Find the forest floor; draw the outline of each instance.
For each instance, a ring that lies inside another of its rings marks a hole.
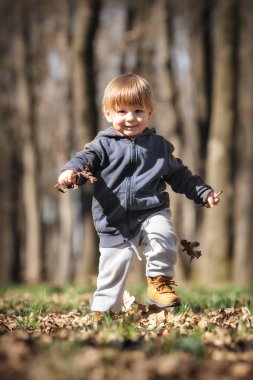
[[[181,307],[167,310],[149,307],[144,302],[144,293],[136,290],[135,297],[138,301],[128,294],[125,301],[125,312],[98,316],[89,312],[91,292],[76,287],[54,288],[43,285],[34,287],[14,286],[0,289],[0,379],[5,380],[119,380],[152,380],[167,379],[180,380],[195,379],[216,380],[253,379],[253,304],[250,292],[232,288],[212,291],[190,288],[177,290],[183,301]]]

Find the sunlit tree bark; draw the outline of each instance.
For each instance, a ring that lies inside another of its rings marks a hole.
[[[0,168],[1,173],[0,180],[0,192],[1,196],[0,211],[1,218],[0,241],[0,248],[1,252],[0,259],[0,283],[6,283],[13,280],[13,274],[16,257],[16,250],[19,239],[18,217],[19,203],[19,182],[21,175],[20,171],[21,167],[18,158],[20,151],[18,131],[18,121],[17,108],[15,100],[16,81],[15,78],[15,62],[18,58],[15,44],[15,40],[18,32],[16,24],[18,21],[18,16],[17,12],[13,10],[9,1],[0,1],[0,64],[1,68],[0,83],[0,149],[1,153]]]
[[[97,113],[95,101],[96,81],[94,70],[93,45],[97,27],[100,2],[96,1],[83,2],[81,1],[71,1],[70,15],[73,20],[70,36],[71,54],[71,103],[73,126],[71,129],[72,141],[71,151],[72,153],[83,149],[84,145],[90,141],[95,137],[97,129]],[[81,188],[74,194],[72,194],[72,206],[74,210],[74,220],[73,243],[72,251],[74,256],[74,273],[73,278],[76,283],[85,284],[89,283],[92,275],[97,274],[98,248],[96,233],[93,224],[91,212],[91,208],[92,188],[87,184]]]
[[[199,174],[200,166],[200,148],[198,122],[198,116],[196,84],[194,80],[194,67],[197,63],[195,60],[195,47],[193,45],[193,35],[195,26],[194,14],[200,16],[200,11],[199,7],[195,7],[195,12],[190,12],[191,4],[188,0],[181,3],[172,0],[169,8],[170,16],[171,50],[170,49],[172,78],[174,85],[174,89],[175,97],[174,104],[177,114],[178,134],[180,138],[181,148],[179,151],[175,151],[175,155],[181,158],[185,164],[190,168],[192,172]],[[196,234],[197,218],[196,206],[183,196],[178,196],[177,220],[176,225],[179,238],[194,239]],[[179,256],[184,268],[185,275],[189,276],[189,265],[187,260],[183,256]],[[175,196],[171,199],[175,200]]]
[[[240,8],[239,19],[240,23],[239,44],[239,69],[238,82],[239,86],[238,99],[238,121],[235,139],[235,160],[236,160],[234,200],[234,248],[233,277],[236,283],[241,286],[253,286],[253,257],[252,253],[253,239],[252,229],[253,221],[253,126],[253,77],[252,73],[253,61],[253,42],[251,37],[253,34],[253,25],[252,21],[253,7],[252,1],[245,0],[240,3]]]
[[[19,12],[18,33],[16,41],[18,59],[15,61],[16,65],[17,87],[17,103],[19,118],[19,124],[20,138],[22,146],[22,193],[21,203],[22,205],[22,212],[20,216],[20,224],[23,225],[23,232],[21,248],[21,254],[22,276],[23,281],[27,283],[37,283],[41,278],[41,257],[40,234],[40,214],[38,205],[37,182],[38,175],[37,170],[37,156],[36,143],[34,137],[34,126],[32,120],[32,106],[29,82],[29,76],[27,72],[27,53],[26,49],[27,35],[27,31],[25,23],[25,9],[19,5],[16,10]]]
[[[69,129],[70,121],[69,98],[70,62],[68,41],[69,19],[68,4],[67,0],[62,1],[58,0],[54,1],[37,1],[36,7],[32,7],[32,1],[27,2],[28,23],[29,29],[28,33],[29,37],[28,44],[30,63],[32,93],[34,105],[34,121],[39,158],[38,163],[39,176],[38,177],[39,199],[42,221],[42,238],[45,266],[45,278],[60,285],[70,279],[71,267],[72,219],[71,201],[69,193],[64,197],[59,195],[52,187],[56,180],[60,167],[69,158],[70,144],[70,134]]]
[[[230,227],[229,223],[231,216],[231,152],[234,116],[235,116],[234,107],[235,80],[234,75],[234,46],[232,42],[235,28],[235,14],[234,1],[223,1],[221,0],[217,2],[213,17],[214,23],[214,43],[213,52],[214,56],[213,67],[214,76],[210,133],[208,143],[208,151],[206,171],[206,180],[213,186],[216,191],[223,190],[225,195],[217,208],[204,211],[203,227],[201,233],[201,241],[204,254],[200,261],[201,269],[199,272],[199,278],[204,283],[222,282],[227,280],[229,271],[228,262],[229,249],[231,248],[230,241]]]

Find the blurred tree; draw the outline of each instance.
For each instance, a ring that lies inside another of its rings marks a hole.
[[[29,74],[31,96],[33,104],[33,120],[38,153],[38,165],[39,175],[37,179],[39,192],[38,196],[41,219],[43,252],[46,275],[46,279],[57,284],[62,284],[70,280],[71,266],[72,218],[71,202],[69,193],[64,199],[53,191],[52,186],[55,181],[55,175],[59,170],[61,163],[69,158],[70,146],[69,132],[70,122],[69,90],[70,72],[70,52],[68,40],[69,22],[68,0],[38,1],[35,8],[32,1],[27,0],[23,9],[23,15],[25,19],[27,42],[27,53],[29,61]]]
[[[28,71],[28,57],[26,53],[27,34],[25,24],[25,17],[21,17],[23,10],[20,2],[15,9],[17,15],[16,26],[17,24],[16,47],[16,53],[17,59],[15,60],[17,84],[16,93],[19,121],[18,131],[20,136],[22,167],[22,175],[21,180],[22,188],[20,200],[21,202],[21,211],[19,215],[19,221],[22,231],[20,251],[22,272],[22,279],[27,283],[34,283],[40,280],[41,270],[41,255],[40,214],[38,202],[37,176],[37,157],[36,153],[37,147],[34,128],[32,102],[30,90],[30,83]]]
[[[252,16],[253,10],[253,3],[249,0],[243,0],[239,6],[239,14],[240,29],[238,37],[239,49],[238,57],[239,61],[238,86],[238,115],[236,120],[234,148],[235,148],[234,178],[235,182],[234,197],[234,243],[233,254],[234,258],[233,265],[233,278],[237,284],[244,286],[253,285],[253,257],[252,253],[253,239],[252,229],[253,221],[253,129],[252,125],[253,119],[253,109],[252,105],[253,93],[253,76],[252,72],[253,62],[253,44],[252,40],[253,30]]]
[[[235,100],[234,54],[235,44],[234,46],[235,33],[237,29],[235,1],[228,1],[218,0],[213,11],[213,77],[212,110],[210,124],[210,133],[208,141],[208,151],[206,169],[206,180],[213,186],[216,191],[224,190],[226,195],[222,200],[219,206],[210,212],[205,212],[201,232],[204,250],[206,254],[200,262],[200,266],[199,277],[203,283],[210,282],[221,282],[227,280],[229,271],[228,260],[228,255],[231,248],[230,240],[231,196],[231,167],[233,128],[234,124],[235,112],[234,104]],[[217,221],[219,221],[219,228],[217,228]]]
[[[71,117],[72,126],[71,137],[72,142],[71,151],[75,152],[83,149],[84,145],[95,137],[97,131],[98,119],[96,104],[96,85],[94,55],[94,41],[99,21],[99,17],[100,1],[77,1],[75,0],[70,2],[70,16],[72,21],[69,35],[70,39],[71,55],[71,81],[70,85]],[[74,257],[73,280],[77,283],[83,284],[89,282],[92,275],[97,272],[98,254],[98,245],[97,236],[93,224],[91,212],[92,188],[88,185],[81,189],[72,196],[72,205],[74,209],[73,252]]]
[[[13,9],[9,1],[0,1],[0,65],[1,69],[0,80],[0,120],[1,128],[0,149],[1,153],[0,168],[1,172],[0,181],[1,204],[0,209],[1,220],[0,239],[1,254],[0,258],[1,262],[0,269],[0,279],[3,284],[19,277],[19,273],[14,273],[14,269],[20,270],[17,252],[20,239],[20,234],[18,221],[19,201],[19,183],[22,177],[21,172],[22,165],[19,159],[21,151],[18,129],[19,119],[16,101],[16,90],[17,86],[16,75],[16,65],[17,55],[16,44],[18,17],[17,11]]]

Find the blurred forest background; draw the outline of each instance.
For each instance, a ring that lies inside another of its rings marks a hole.
[[[95,136],[98,131],[106,127],[100,108],[101,96],[106,83],[119,73],[134,72],[143,76],[153,85],[158,102],[152,125],[175,145],[175,156],[181,157],[194,173],[199,174],[218,191],[224,190],[220,205],[212,210],[197,207],[183,196],[170,192],[172,199],[173,222],[178,236],[191,241],[198,240],[203,256],[190,265],[188,256],[179,251],[176,279],[211,286],[217,283],[231,281],[240,286],[252,286],[253,279],[253,86],[253,2],[248,0],[18,0],[0,0],[0,111],[1,125],[0,148],[1,153],[0,168],[1,223],[0,236],[0,283],[16,282],[33,283],[43,281],[58,285],[69,283],[87,284],[96,273],[99,254],[97,237],[92,223],[91,208],[92,186],[87,185],[77,191],[70,191],[64,195],[53,189],[61,166]],[[143,264],[135,262],[132,277],[135,281],[144,279]]]

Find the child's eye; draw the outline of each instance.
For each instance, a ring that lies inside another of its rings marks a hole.
[[[135,112],[138,114],[143,112],[143,110],[141,109],[137,109]]]
[[[125,114],[125,110],[121,109],[123,110],[118,110],[117,113],[121,115]]]

